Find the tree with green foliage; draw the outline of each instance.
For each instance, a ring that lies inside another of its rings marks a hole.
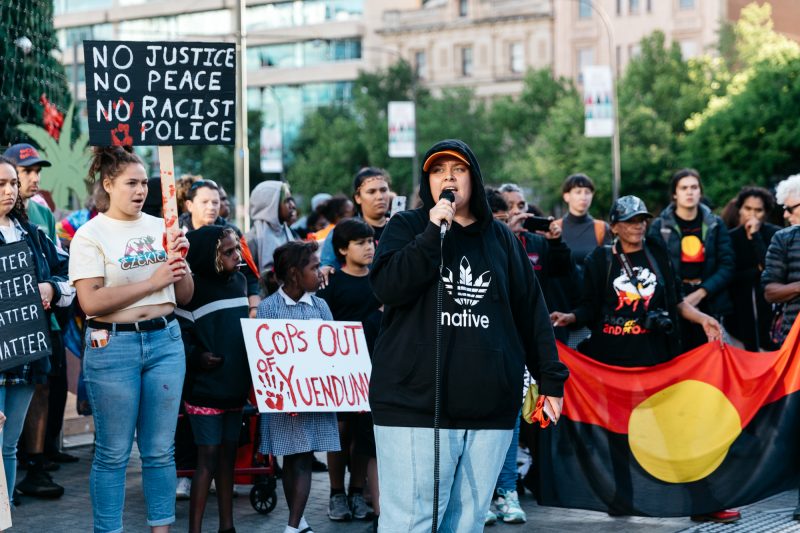
[[[306,118],[299,136],[294,144],[295,160],[288,173],[288,181],[292,188],[293,194],[309,198],[318,192],[339,193],[351,193],[353,176],[360,166],[365,165],[368,160],[367,148],[361,141],[363,136],[361,126],[348,107],[332,106],[319,109]]]
[[[770,4],[759,5],[754,3],[744,8],[732,31],[735,38],[730,56],[736,58],[730,82],[723,93],[712,98],[706,108],[687,121],[689,132],[685,144],[686,159],[691,161],[703,173],[707,194],[721,205],[744,185],[770,185],[800,170],[800,118],[796,112],[800,107],[800,45],[773,30]]]
[[[88,133],[83,133],[73,144],[72,139],[72,131],[74,106],[70,105],[58,140],[54,139],[45,129],[40,126],[32,124],[24,124],[18,125],[18,129],[29,137],[40,147],[43,158],[51,162],[52,166],[42,168],[40,189],[49,191],[57,208],[66,210],[80,208],[84,199],[89,193],[91,186],[87,179],[91,158],[88,148]]]
[[[40,100],[44,94],[62,113],[69,107],[72,100],[63,66],[54,55],[58,50],[53,23],[53,0],[0,0],[0,57],[4,66],[0,78],[0,146],[28,140],[16,126],[23,123],[43,125],[43,105]]]
[[[205,178],[213,180],[224,188],[229,195],[233,194],[235,190],[234,175],[234,147],[229,145],[176,145],[173,149],[175,167],[177,175],[186,174],[201,175]],[[262,111],[248,110],[248,141],[251,189],[269,177],[260,171],[260,132],[263,122]]]
[[[686,140],[686,159],[692,162],[704,177],[706,193],[720,205],[736,194],[742,186],[753,184],[764,185],[773,184],[789,175],[800,172],[800,117],[797,112],[800,107],[800,56],[781,64],[764,61],[755,67],[746,86],[740,93],[729,96],[725,107],[706,117]]]

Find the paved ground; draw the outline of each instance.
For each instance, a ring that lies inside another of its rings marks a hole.
[[[657,519],[636,517],[624,518],[610,518],[606,514],[588,511],[538,507],[529,493],[520,498],[522,505],[528,515],[528,523],[524,525],[497,525],[486,530],[490,533],[537,532],[560,533],[571,532],[616,533],[621,531],[666,533],[691,531],[737,533],[800,531],[800,523],[791,521],[791,513],[797,501],[796,492],[787,492],[742,509],[743,519],[735,525],[713,525],[699,526],[684,518]],[[11,531],[36,533],[55,532],[83,533],[91,531],[91,508],[87,488],[92,449],[87,445],[69,450],[81,457],[80,463],[64,466],[54,474],[54,479],[65,486],[67,492],[60,500],[44,501],[24,497],[20,506],[13,511],[14,526]],[[278,482],[278,506],[269,515],[259,515],[251,507],[247,496],[250,487],[239,486],[240,495],[235,502],[235,524],[239,533],[261,532],[282,533],[288,515],[280,487]],[[315,474],[306,517],[316,533],[368,533],[372,525],[363,522],[333,523],[326,517],[328,489],[327,474]],[[124,519],[127,532],[146,533],[148,529],[145,524],[139,460],[137,455],[132,460],[128,470],[127,484],[128,488]],[[186,531],[188,524],[188,501],[177,502],[177,523],[173,530],[177,532]],[[210,499],[204,531],[217,532],[216,502]]]

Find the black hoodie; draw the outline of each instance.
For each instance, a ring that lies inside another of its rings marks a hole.
[[[175,310],[181,323],[187,359],[187,372],[184,387],[184,397],[191,405],[218,408],[234,408],[243,406],[250,389],[250,374],[240,319],[248,317],[247,281],[242,273],[222,274],[216,272],[215,264],[217,243],[225,228],[214,224],[186,233],[190,244],[187,260],[193,273],[195,290],[191,302]],[[222,364],[208,371],[199,366],[199,356],[204,352],[210,352],[223,358]]]
[[[522,398],[525,365],[539,383],[542,394],[561,397],[568,370],[559,362],[547,308],[523,247],[506,225],[493,219],[486,198],[479,165],[470,148],[460,140],[445,140],[434,145],[422,160],[441,150],[455,150],[469,160],[472,185],[469,210],[478,220],[465,228],[454,221],[443,242],[444,267],[441,313],[437,309],[437,291],[440,257],[439,227],[429,222],[429,212],[436,202],[430,192],[428,172],[422,171],[420,191],[423,207],[394,215],[383,233],[370,274],[374,292],[386,308],[374,352],[369,399],[375,423],[388,426],[433,427],[436,320],[442,321],[442,405],[441,427],[459,429],[513,429]]]

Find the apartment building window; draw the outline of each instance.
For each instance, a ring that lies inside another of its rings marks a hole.
[[[578,15],[580,19],[587,19],[592,17],[592,7],[591,0],[579,0],[578,9]]]
[[[468,14],[468,1],[470,0],[459,0],[459,16],[462,17],[466,17]]]
[[[621,16],[622,14],[622,0],[616,0],[616,15]]]
[[[96,9],[108,8],[112,7],[112,0],[56,0],[54,3],[54,11],[56,15],[62,14],[70,12],[85,11]]]
[[[416,78],[421,79],[427,79],[427,68],[426,51],[416,51],[414,54],[414,64],[415,74]]]
[[[579,48],[577,51],[577,63],[578,75],[577,77],[579,85],[583,83],[583,67],[594,65],[595,60],[594,57],[594,48],[588,47],[586,48]]]
[[[464,77],[471,77],[473,74],[473,51],[472,47],[461,47],[461,75]]]
[[[524,50],[523,43],[511,43],[509,48],[510,70],[513,73],[522,73],[524,70]]]
[[[639,14],[640,10],[640,0],[629,0],[629,14]]]
[[[648,13],[652,13],[652,0],[647,0],[646,3],[646,8]]]
[[[679,0],[679,8],[682,10],[690,10],[695,8],[695,0]]]

